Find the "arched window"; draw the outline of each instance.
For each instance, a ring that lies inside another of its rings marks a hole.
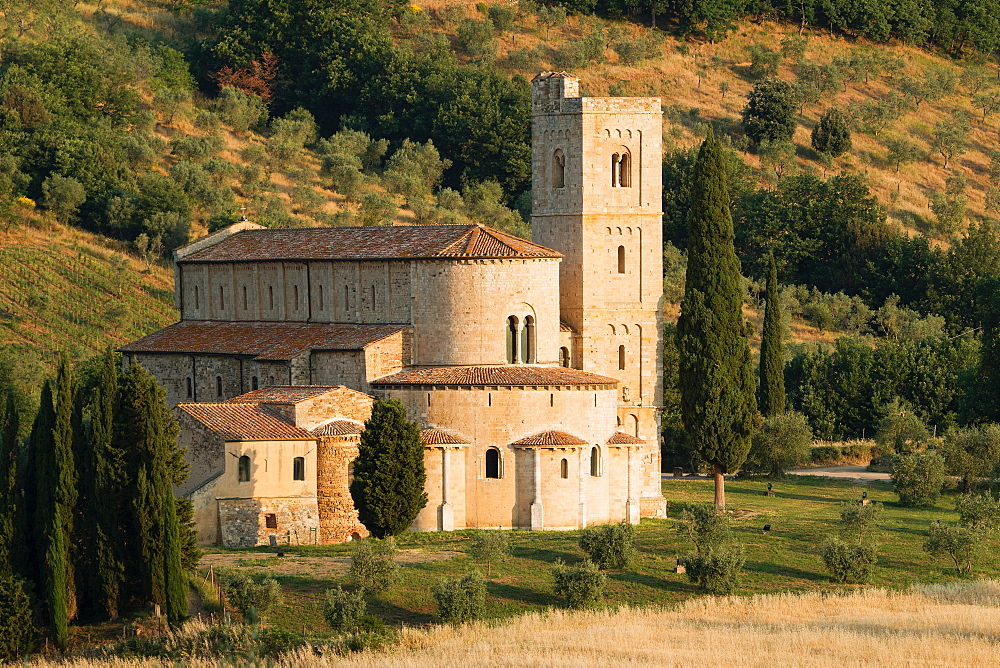
[[[502,476],[502,463],[500,451],[496,448],[490,448],[486,451],[485,464],[485,477],[489,479],[500,479]]]
[[[223,381],[221,376],[216,376],[216,384],[217,398],[222,398],[223,394]]]
[[[344,298],[343,307],[345,311],[349,309],[349,286],[345,284],[344,289]]]
[[[269,305],[269,309],[273,311],[274,309],[274,303],[273,286],[268,286]]]
[[[294,285],[293,288],[294,308],[297,312],[299,309],[299,289],[297,285]]]
[[[625,247],[620,245],[617,250],[617,273],[622,274],[626,274]]]
[[[194,288],[194,306],[195,310],[200,310],[200,295],[199,286],[195,285]]]
[[[625,351],[625,346],[621,344],[618,348],[618,366],[619,370],[623,370],[626,368]]]
[[[631,187],[631,156],[627,149],[623,148],[621,153],[613,153],[611,160],[611,175],[612,187]]]
[[[516,316],[511,316],[507,318],[506,331],[506,350],[508,363],[517,363],[518,359],[518,320]]]
[[[259,389],[258,378],[255,374],[251,379],[251,390],[255,390]]]
[[[249,456],[245,455],[238,458],[238,482],[246,482],[250,481],[251,465]]]
[[[298,481],[305,481],[305,457],[295,457],[293,461],[293,480]]]
[[[561,149],[556,149],[553,155],[552,184],[552,188],[561,188],[565,187],[565,167],[566,159]]]
[[[521,333],[521,358],[524,363],[534,363],[535,337],[535,328],[533,316],[525,316],[524,326]]]
[[[637,416],[633,414],[629,414],[630,421],[634,435],[638,438],[640,437],[639,428],[639,424]]]
[[[353,459],[348,465],[347,470],[348,484],[348,488],[354,482],[355,478],[354,473],[355,463]]]
[[[559,352],[559,362],[560,366],[569,368],[570,364],[570,354],[568,348],[564,347],[560,347]]]
[[[600,449],[596,446],[592,448],[591,454],[590,471],[591,476],[596,477],[601,476],[601,456]]]
[[[186,395],[189,399],[193,397],[193,383],[191,377],[186,377]]]
[[[618,173],[620,157],[619,153],[614,153],[611,158],[611,187],[618,187]]]
[[[243,285],[242,290],[243,307],[244,311],[248,310],[248,298],[247,287]]]
[[[225,310],[225,302],[224,287],[220,285],[219,288],[219,292],[220,310]]]
[[[568,479],[568,460],[565,458],[563,458],[560,463],[560,475],[562,479]]]
[[[323,286],[319,284],[318,289],[318,307],[321,311],[325,309],[324,302],[324,297]]]
[[[371,307],[373,311],[377,310],[376,305],[376,287],[373,283],[371,286]]]

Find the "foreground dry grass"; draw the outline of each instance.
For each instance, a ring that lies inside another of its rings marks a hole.
[[[351,665],[382,666],[565,666],[627,664],[633,666],[795,665],[800,666],[885,665],[995,665],[1000,643],[1000,581],[925,586],[906,594],[866,588],[845,596],[780,594],[740,598],[699,598],[673,609],[627,609],[580,613],[558,611],[527,615],[508,623],[404,631],[401,646],[391,653],[364,653],[349,657],[319,656],[309,649],[268,664],[283,667]],[[123,666],[150,666],[162,664],[121,661],[102,665]],[[35,663],[31,666],[63,665],[82,666],[96,664],[82,662],[67,664]],[[211,662],[191,661],[186,666],[210,666]]]

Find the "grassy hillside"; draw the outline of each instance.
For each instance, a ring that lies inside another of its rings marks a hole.
[[[98,236],[32,218],[27,218],[34,223],[0,228],[0,350],[6,363],[16,365],[18,376],[28,384],[53,367],[55,352],[64,351],[77,361],[89,357],[110,345],[121,344],[144,335],[175,320],[172,271],[158,264],[147,265],[120,245]]]

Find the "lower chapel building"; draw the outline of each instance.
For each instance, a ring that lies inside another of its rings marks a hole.
[[[662,355],[661,112],[658,98],[580,98],[578,79],[564,73],[543,73],[532,81],[532,242],[479,225],[266,229],[245,221],[205,237],[175,252],[176,302],[181,321],[121,348],[127,363],[141,363],[164,387],[178,417],[192,474],[178,491],[194,500],[201,541],[236,545],[339,542],[365,535],[348,492],[351,463],[375,399],[397,398],[422,429],[429,501],[411,528],[422,531],[472,528],[568,529],[664,514],[658,445]]]

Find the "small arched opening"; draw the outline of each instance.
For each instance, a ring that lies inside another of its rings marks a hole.
[[[521,358],[524,363],[534,363],[535,337],[535,326],[533,316],[529,315],[525,317],[524,326],[521,331]]]
[[[305,481],[305,457],[295,457],[293,461],[293,480],[298,481]]]
[[[601,475],[601,456],[600,449],[596,446],[591,449],[590,476],[597,477]]]
[[[570,355],[568,347],[560,347],[559,352],[559,362],[560,366],[569,368],[570,364]]]
[[[186,398],[193,398],[193,383],[191,377],[186,377]]]
[[[251,464],[249,456],[245,455],[238,458],[238,482],[249,482],[250,480]]]
[[[568,474],[569,469],[568,460],[565,458],[563,458],[560,463],[560,477],[563,479],[568,479],[569,475]]]
[[[200,293],[199,286],[195,285],[194,288],[194,309],[199,311],[200,307]]]
[[[499,449],[495,448],[490,448],[486,451],[485,464],[485,477],[488,479],[500,479],[502,476],[502,459]]]
[[[513,364],[518,362],[518,318],[515,316],[509,316],[506,322],[506,344],[507,362]]]
[[[219,288],[219,298],[220,310],[225,310],[225,298],[224,287],[220,285]]]
[[[625,347],[623,344],[618,347],[618,366],[619,370],[625,370],[626,366]]]
[[[259,388],[258,376],[252,376],[251,379],[251,389],[254,390],[260,389]]]
[[[552,188],[565,188],[565,167],[566,159],[564,154],[561,149],[556,149],[553,154],[552,167]]]
[[[617,274],[626,274],[626,255],[624,246],[619,246],[617,250]]]
[[[223,380],[221,376],[216,376],[216,390],[217,398],[223,398]]]

